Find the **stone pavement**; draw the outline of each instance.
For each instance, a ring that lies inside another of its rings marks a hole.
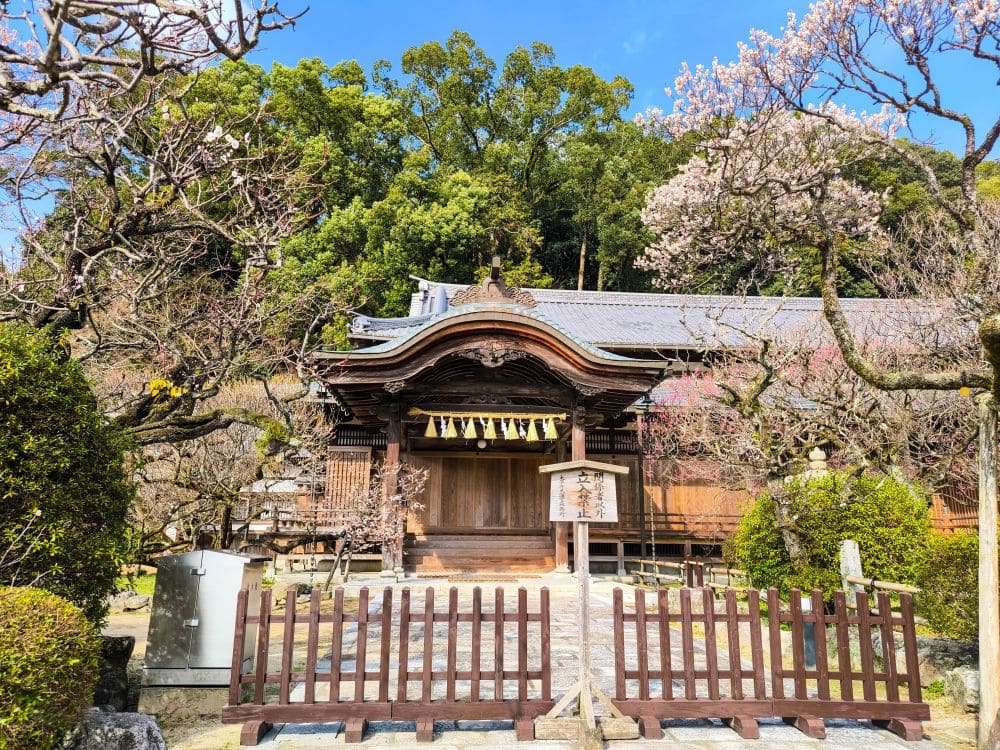
[[[922,742],[907,743],[887,731],[873,727],[870,723],[846,720],[828,721],[826,741],[813,740],[778,720],[761,720],[758,741],[745,741],[718,720],[673,720],[663,723],[665,730],[663,740],[608,741],[607,748],[701,748],[717,750],[749,746],[761,750],[797,750],[801,748],[889,750],[907,747],[917,750],[961,746],[925,738]],[[447,591],[452,585],[459,589],[459,609],[465,609],[471,600],[473,587],[479,585],[483,590],[484,609],[492,608],[492,589],[499,585],[505,586],[508,611],[517,598],[514,589],[520,584],[529,589],[529,610],[537,609],[537,589],[545,584],[551,591],[553,696],[557,698],[576,680],[578,621],[575,579],[556,575],[513,583],[451,583],[443,579],[410,579],[395,586],[412,588],[413,611],[422,606],[424,588],[433,586],[438,611],[447,603]],[[418,745],[414,726],[403,723],[371,722],[363,746],[458,748],[570,748],[574,744],[557,741],[516,742],[512,725],[508,722],[436,722],[434,745]],[[594,639],[592,658],[595,681],[610,694],[614,685],[614,663],[611,618],[614,583],[598,579],[592,582],[591,629]],[[340,723],[275,726],[259,745],[263,748],[286,750],[307,750],[345,743]],[[369,577],[351,579],[350,591],[368,585],[372,593],[372,612],[376,612],[385,580]],[[492,683],[485,683],[483,697],[492,692]],[[626,607],[631,600],[631,589],[625,586]],[[725,655],[720,653],[720,665],[724,664]],[[528,657],[532,663],[537,656],[533,653]]]

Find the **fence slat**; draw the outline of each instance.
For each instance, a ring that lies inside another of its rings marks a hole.
[[[645,602],[645,591],[637,588],[635,592],[635,627],[637,647],[637,655],[639,679],[639,700],[649,700],[648,657],[648,645]]]
[[[472,676],[470,685],[471,701],[476,702],[480,700],[481,645],[482,615],[482,592],[480,587],[476,586],[473,590],[472,619],[472,639],[471,668]]]
[[[527,699],[528,640],[527,623],[527,590],[521,586],[518,591],[518,700],[523,701]]]
[[[448,625],[447,638],[446,700],[454,702],[456,698],[456,674],[458,609],[458,592],[457,587],[451,587],[449,591]]]
[[[741,656],[738,611],[736,592],[733,588],[728,588],[725,592],[725,617],[728,633],[728,653],[729,668],[731,676],[730,681],[731,695],[733,699],[739,700],[743,699],[742,678],[742,660]]]
[[[784,698],[784,683],[782,659],[780,620],[780,601],[777,589],[769,588],[767,594],[769,642],[770,648],[770,667],[772,678],[772,697],[776,699]]]
[[[543,587],[540,591],[541,652],[542,669],[541,688],[541,700],[546,701],[551,700],[551,641],[550,604],[549,591],[547,587]]]
[[[411,617],[410,608],[410,588],[404,588],[401,594],[400,603],[399,645],[398,662],[397,693],[397,701],[402,703],[407,701],[407,694],[409,678],[409,629]]]
[[[332,630],[331,661],[329,702],[340,703],[340,692],[342,668],[344,600],[344,591],[341,587],[335,590]]]
[[[624,641],[624,621],[623,594],[621,588],[615,588],[613,592],[613,627],[615,670],[615,695],[617,700],[626,700]]]
[[[866,592],[860,591],[855,594],[858,611],[858,634],[864,699],[870,701],[875,700],[874,661],[868,596]]]
[[[241,589],[238,594],[235,620],[233,654],[231,664],[231,671],[228,704],[235,707],[240,703],[242,691],[241,685],[242,669],[246,639],[246,622],[249,593],[247,589]]]
[[[433,639],[434,597],[434,589],[428,586],[425,591],[424,614],[422,682],[421,699],[424,703],[430,703],[432,696]]]
[[[320,605],[322,590],[315,586],[311,591],[308,619],[308,628],[306,662],[306,671],[304,689],[304,703],[315,703],[315,688],[319,630]]]
[[[702,607],[704,619],[706,660],[708,675],[708,691],[710,700],[718,700],[720,696],[720,691],[718,669],[718,654],[715,621],[714,603],[715,601],[713,589],[707,587],[702,589]]]
[[[381,643],[379,663],[379,680],[378,701],[383,702],[388,701],[392,626],[392,605],[393,595],[391,587],[385,587],[383,593],[380,632],[380,639]]]
[[[661,689],[661,697],[665,700],[673,700],[673,689],[672,656],[670,646],[669,607],[669,591],[661,588],[658,591],[658,625],[660,649]]]
[[[908,697],[911,702],[918,703],[922,701],[922,693],[920,679],[912,595],[904,593],[900,595],[900,608],[903,621],[903,637],[908,689]]]
[[[355,689],[354,701],[360,704],[364,701],[366,674],[368,617],[369,589],[364,587],[359,590],[359,605],[357,621],[356,655],[354,685]]]
[[[755,589],[751,589],[748,594],[749,622],[751,650],[751,662],[753,670],[754,698],[763,700],[766,696],[765,669],[762,640],[762,627],[759,592]]]
[[[899,701],[899,689],[895,645],[893,629],[893,618],[889,593],[882,591],[877,594],[878,610],[881,621],[882,644],[884,669],[886,674],[886,694],[889,701]]]
[[[843,590],[834,591],[835,630],[836,628],[838,660],[838,667],[840,674],[840,686],[841,698],[848,701],[853,700],[853,684],[852,663],[850,645],[850,634],[848,620],[849,615],[846,603],[846,595]]]
[[[288,588],[286,592],[285,607],[283,622],[282,646],[279,695],[279,704],[288,705],[290,694],[290,675],[292,667],[294,644],[294,636],[295,630],[294,625],[297,594],[297,588],[293,586]]]
[[[821,700],[830,700],[830,695],[827,636],[823,592],[815,588],[812,592],[812,613],[814,620],[814,636],[817,679],[817,692]]]
[[[267,672],[267,668],[270,633],[270,622],[272,602],[272,593],[270,589],[264,589],[261,594],[261,599],[257,639],[257,646],[255,668],[254,703],[262,705],[264,701],[264,685]]]
[[[694,660],[694,650],[691,603],[691,589],[687,587],[680,589],[683,663],[686,699],[691,700],[695,699],[696,695]]]
[[[805,677],[805,649],[801,590],[792,588],[789,595],[791,612],[794,694],[797,699],[805,699],[807,695],[807,689]]]
[[[494,644],[494,694],[495,700],[503,700],[503,667],[504,645],[504,590],[497,586],[495,593],[494,622],[495,626],[494,633],[495,637]]]

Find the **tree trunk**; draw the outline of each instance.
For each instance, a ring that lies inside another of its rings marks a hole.
[[[997,428],[997,402],[989,393],[979,400],[979,569],[978,573],[979,591],[979,643],[980,707],[978,733],[978,746],[982,749],[1000,747],[1000,726],[997,722],[997,713],[1000,708],[1000,579],[998,575],[997,536],[998,505]]]
[[[596,287],[597,291],[604,291],[605,264],[603,262],[599,262],[598,271],[597,285]]]
[[[587,248],[587,232],[585,227],[583,231],[583,236],[580,249],[578,279],[578,291],[582,291],[584,288],[584,279]]]
[[[796,520],[792,513],[788,489],[783,480],[779,479],[768,480],[768,490],[774,504],[776,525],[793,566],[800,568],[805,566],[807,562],[807,556],[796,528]]]

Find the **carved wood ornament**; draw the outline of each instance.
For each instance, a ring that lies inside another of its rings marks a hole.
[[[538,304],[530,293],[515,286],[507,287],[500,273],[500,260],[499,256],[493,256],[489,275],[478,285],[473,285],[454,295],[450,301],[452,307],[469,304],[511,304],[526,307],[534,307]]]

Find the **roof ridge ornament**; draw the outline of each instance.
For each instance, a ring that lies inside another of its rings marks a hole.
[[[508,304],[526,307],[536,307],[537,303],[533,296],[528,292],[516,286],[507,286],[501,274],[499,256],[493,256],[489,273],[480,284],[472,285],[454,295],[450,301],[452,307],[469,304]]]

